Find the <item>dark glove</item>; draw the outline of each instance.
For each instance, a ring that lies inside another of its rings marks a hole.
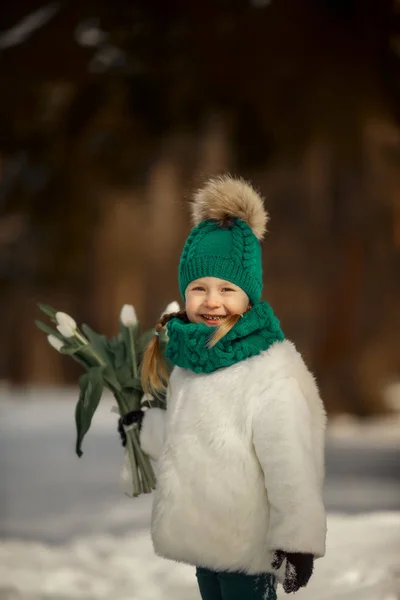
[[[144,413],[141,409],[137,411],[131,411],[119,418],[118,423],[118,432],[120,436],[123,447],[125,447],[127,442],[126,438],[126,434],[124,428],[124,424],[126,427],[138,422],[139,432],[141,429]]]
[[[313,572],[314,561],[314,557],[312,554],[304,553],[294,553],[276,550],[272,564],[273,569],[279,569],[286,558],[285,578],[283,584],[284,591],[287,593],[296,592],[302,587],[306,586]]]

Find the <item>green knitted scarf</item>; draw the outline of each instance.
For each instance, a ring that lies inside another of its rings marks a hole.
[[[202,323],[198,324],[185,322],[178,318],[171,319],[167,325],[169,339],[166,350],[166,355],[173,364],[193,371],[197,373],[209,373],[221,368],[230,366],[242,360],[258,354],[276,342],[284,340],[284,335],[270,305],[266,302],[261,302],[249,310],[221,340],[212,348],[207,348],[207,343],[215,330]]]

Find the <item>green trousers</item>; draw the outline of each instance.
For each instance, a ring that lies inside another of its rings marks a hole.
[[[202,568],[196,568],[196,574],[197,578],[202,600],[277,600],[275,576],[271,574],[250,575],[242,573],[222,572],[217,572]]]

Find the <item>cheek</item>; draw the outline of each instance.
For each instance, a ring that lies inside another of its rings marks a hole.
[[[200,322],[198,315],[199,306],[201,302],[198,298],[194,297],[190,297],[185,300],[185,307],[187,318],[188,318],[190,322],[196,323]]]
[[[194,296],[188,296],[190,297],[186,298],[185,305],[186,313],[191,314],[195,313],[199,303]]]
[[[230,301],[229,306],[227,306],[227,307],[231,313],[239,314],[243,314],[247,309],[249,304],[248,298],[246,297],[238,297],[236,298],[232,298]]]

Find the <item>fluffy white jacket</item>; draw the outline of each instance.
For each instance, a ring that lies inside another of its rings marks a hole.
[[[146,412],[141,433],[141,444],[144,451],[157,462],[157,486],[154,497],[151,532],[155,552],[162,557],[215,570],[242,571],[249,573],[272,572],[271,561],[275,549],[311,553],[320,558],[325,553],[326,517],[322,499],[324,472],[324,444],[326,416],[314,379],[292,343],[287,340],[274,344],[261,354],[210,374],[199,374],[176,367],[171,376],[166,411],[151,409]]]

